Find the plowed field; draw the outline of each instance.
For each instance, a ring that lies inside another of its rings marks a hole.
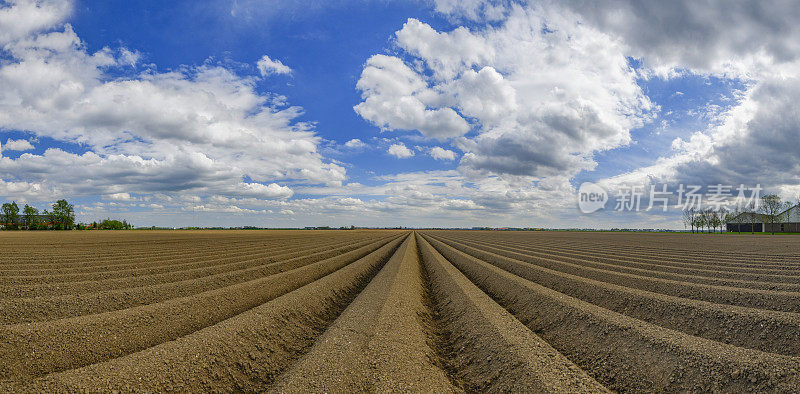
[[[346,231],[0,232],[0,391],[37,392],[129,391],[414,392],[651,392],[704,391],[733,392],[796,392],[800,386],[800,238],[792,236],[444,231]]]

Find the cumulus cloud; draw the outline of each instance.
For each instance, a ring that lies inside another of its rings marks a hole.
[[[469,131],[470,125],[456,111],[448,107],[436,107],[436,102],[440,99],[435,91],[427,87],[427,83],[413,70],[396,57],[381,55],[374,55],[368,60],[356,87],[362,91],[363,102],[354,107],[359,115],[384,129],[417,130],[424,135],[431,138],[444,139],[463,135]]]
[[[26,153],[15,159],[1,158],[0,174],[5,183],[0,194],[7,196],[39,190],[43,196],[54,190],[71,195],[134,193],[190,194],[199,196],[240,194],[262,198],[284,199],[292,195],[291,187],[280,184],[290,180],[338,186],[345,178],[345,168],[328,161],[318,152],[319,138],[309,125],[295,120],[303,111],[297,107],[277,107],[270,95],[255,91],[255,78],[239,75],[224,67],[211,64],[196,67],[184,66],[168,72],[145,70],[125,79],[112,77],[110,71],[128,67],[138,61],[138,55],[133,50],[104,48],[92,54],[65,20],[70,7],[68,2],[46,1],[35,2],[19,1],[0,9],[0,22],[6,26],[2,53],[6,59],[0,67],[0,128],[24,131],[63,142],[65,147],[49,149],[41,155]]]
[[[365,100],[355,108],[361,116],[384,128],[417,130],[426,138],[451,138],[456,146],[465,152],[459,167],[466,173],[540,177],[569,175],[594,167],[593,153],[625,145],[631,141],[630,131],[651,119],[653,106],[637,84],[637,74],[629,65],[624,49],[614,38],[581,24],[574,14],[515,6],[508,8],[508,16],[500,26],[471,30],[462,27],[449,32],[439,32],[426,24],[411,18],[396,34],[398,47],[417,62],[418,72],[399,57],[375,55],[367,63],[357,85]],[[433,114],[450,113],[447,125],[459,125],[456,129],[429,121]],[[465,136],[470,129],[478,131],[474,137]]]
[[[630,184],[639,184],[651,182],[708,185],[714,184],[755,186],[759,184],[773,192],[784,190],[788,191],[800,183],[800,158],[795,149],[800,128],[800,117],[792,104],[800,98],[800,77],[772,78],[762,80],[752,87],[737,105],[720,115],[721,119],[719,124],[708,129],[693,133],[687,138],[678,138],[672,142],[672,153],[661,158],[656,163],[605,180],[609,185]],[[783,197],[797,199],[796,190]]]
[[[673,151],[649,165],[603,181],[609,183],[681,182],[703,184],[762,184],[796,199],[800,163],[794,149],[800,123],[792,106],[800,97],[797,70],[800,65],[800,30],[794,22],[800,10],[790,2],[646,2],[617,0],[600,4],[589,1],[545,2],[435,1],[438,12],[488,26],[439,31],[412,18],[395,34],[398,53],[392,61],[404,77],[395,79],[367,64],[362,75],[364,106],[371,100],[382,103],[385,112],[358,113],[384,128],[417,129],[423,137],[433,137],[430,131],[394,120],[411,118],[399,103],[410,98],[428,110],[452,109],[476,132],[444,136],[464,152],[458,170],[471,179],[496,179],[493,187],[523,199],[556,198],[573,193],[569,180],[581,170],[593,170],[595,153],[632,143],[630,131],[651,121],[658,111],[639,86],[642,78],[671,78],[689,74],[715,75],[727,80],[745,81],[745,92],[728,111],[714,106],[696,108],[695,112],[708,111],[709,127],[673,141]],[[392,80],[392,89],[370,89],[380,77]],[[486,208],[492,204],[475,194],[471,199]],[[635,58],[637,70],[628,60]]]
[[[573,177],[581,171],[594,169],[597,153],[633,143],[630,131],[649,122],[658,111],[640,87],[644,79],[699,74],[744,81],[744,93],[732,108],[714,111],[709,127],[679,134],[670,153],[641,168],[606,179],[602,183],[661,182],[745,184],[759,183],[795,198],[800,182],[800,160],[794,151],[800,123],[793,105],[800,99],[800,28],[796,23],[800,9],[790,2],[659,1],[524,1],[436,0],[436,9],[451,22],[470,26],[440,29],[411,18],[394,34],[392,50],[366,58],[356,86],[363,99],[353,108],[357,114],[383,131],[404,130],[419,134],[403,138],[423,146],[439,139],[436,148],[415,149],[438,160],[458,161],[458,171],[430,171],[380,176],[368,186],[345,182],[345,169],[318,153],[321,140],[312,127],[297,120],[303,109],[276,103],[271,94],[256,91],[257,76],[243,76],[226,67],[210,63],[161,71],[139,65],[140,55],[134,49],[109,47],[92,52],[66,22],[72,7],[69,2],[54,0],[13,0],[0,7],[0,87],[0,129],[29,131],[33,136],[56,139],[61,148],[0,159],[0,195],[38,201],[78,195],[103,195],[101,205],[86,206],[86,211],[137,206],[191,212],[248,215],[317,221],[321,212],[328,218],[374,218],[371,224],[416,216],[418,225],[441,219],[448,224],[525,224],[519,212],[528,212],[545,222],[568,206],[574,215]],[[260,77],[293,73],[283,62],[264,56],[256,64]],[[415,156],[413,150],[391,138],[380,144],[398,159]],[[344,148],[361,149],[367,144],[356,138],[345,143]],[[2,149],[9,150],[26,140],[7,140]],[[457,147],[461,156],[441,146]],[[563,226],[562,217],[549,222]]]
[[[394,156],[398,158],[409,158],[414,156],[414,152],[409,149],[402,143],[397,143],[390,146],[387,151],[389,154]]]
[[[800,9],[793,1],[773,1],[767,2],[752,0],[731,2],[722,0],[697,1],[685,0],[665,2],[654,0],[637,1],[619,0],[600,2],[581,0],[572,0],[561,3],[580,15],[583,21],[622,39],[630,48],[630,55],[643,59],[645,63],[661,71],[662,76],[669,69],[687,69],[703,73],[729,74],[739,76],[755,76],[776,63],[794,62],[800,58],[800,27],[796,22],[800,16]]]
[[[103,196],[103,198],[108,200],[115,201],[129,202],[138,201],[138,199],[130,194],[131,193],[120,192],[122,193],[113,193]]]
[[[1,150],[12,151],[22,151],[33,150],[34,146],[27,140],[22,139],[16,140],[12,139],[8,139],[4,145],[3,144]]]
[[[800,122],[793,104],[800,96],[799,70],[800,62],[800,29],[794,21],[800,16],[800,10],[790,1],[767,2],[747,1],[733,3],[722,1],[631,2],[620,0],[602,4],[578,0],[563,3],[579,14],[584,22],[619,38],[632,56],[640,58],[646,68],[643,72],[667,78],[689,73],[705,75],[712,74],[730,80],[746,80],[744,92],[730,109],[719,113],[716,108],[699,108],[698,113],[708,110],[711,121],[708,127],[673,140],[671,151],[651,164],[602,181],[611,184],[684,183],[703,185],[762,185],[770,192],[783,193],[783,197],[796,200],[798,192],[800,160],[794,149],[800,127]]]
[[[436,10],[444,15],[476,21],[481,21],[485,20],[494,21],[501,20],[508,11],[508,2],[501,0],[493,0],[489,1],[481,0],[435,0],[435,6]]]
[[[456,159],[457,155],[454,151],[448,150],[438,146],[432,148],[430,151],[430,156],[437,160],[447,160],[451,161]]]
[[[0,6],[0,47],[30,35],[58,24],[72,12],[72,4],[66,1],[60,0],[5,0],[5,6]]]
[[[345,143],[345,147],[353,149],[359,149],[363,148],[367,145],[359,139],[351,139]]]
[[[265,77],[275,74],[292,74],[292,69],[284,64],[279,60],[274,60],[270,59],[266,54],[257,62],[257,67],[261,75]]]

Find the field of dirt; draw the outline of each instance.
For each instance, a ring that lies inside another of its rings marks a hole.
[[[139,392],[143,391],[402,392],[797,392],[800,385],[800,237],[755,235],[538,232],[356,230],[344,231],[166,231],[0,232],[0,392]]]

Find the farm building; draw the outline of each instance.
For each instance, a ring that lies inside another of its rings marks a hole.
[[[778,219],[776,219],[774,224],[771,223],[767,215],[756,213],[743,213],[738,215],[727,223],[727,232],[800,232],[800,205],[795,205],[778,215]]]

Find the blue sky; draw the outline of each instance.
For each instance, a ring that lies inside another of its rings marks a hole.
[[[17,0],[0,3],[0,85],[5,85],[0,97],[0,198],[44,207],[62,196],[75,203],[79,221],[124,217],[137,225],[380,226],[681,227],[678,211],[584,215],[577,210],[577,189],[584,181],[599,183],[611,193],[625,184],[759,184],[791,201],[800,194],[797,177],[800,159],[787,142],[797,137],[797,116],[790,106],[777,105],[794,97],[798,52],[791,4],[703,5],[710,12],[693,12],[682,1],[667,6],[654,1],[638,7],[621,0],[597,8],[578,1],[382,1],[356,0],[336,2],[267,0],[143,2],[58,0]],[[768,157],[785,157],[780,165],[765,165]]]

